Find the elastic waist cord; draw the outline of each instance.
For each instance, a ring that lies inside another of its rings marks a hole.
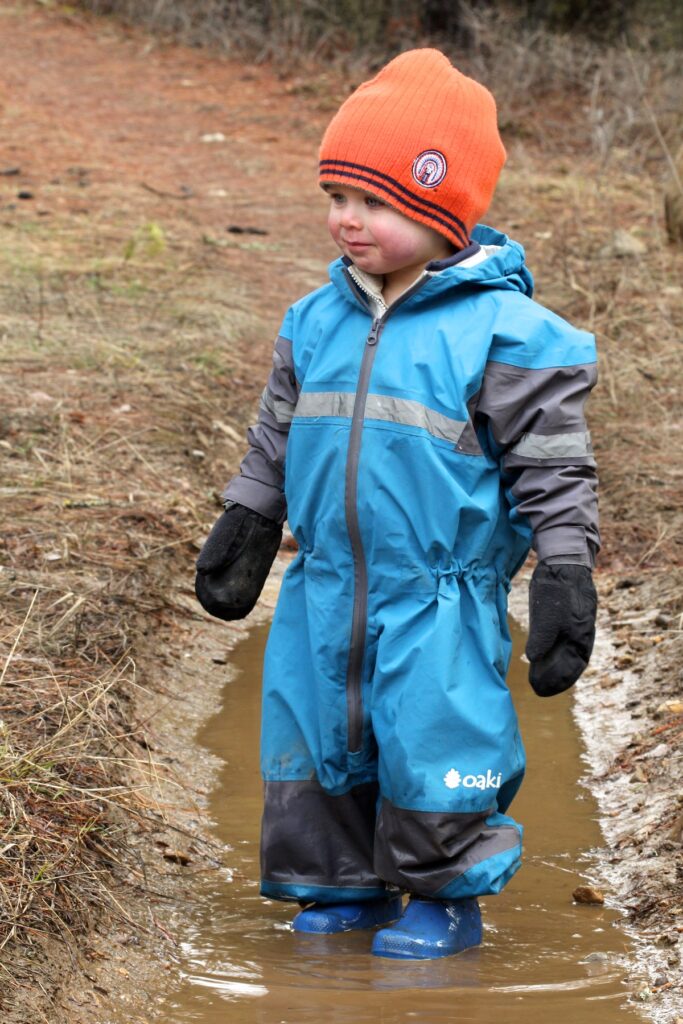
[[[446,567],[438,566],[432,570],[437,579],[452,578],[460,580],[471,580],[476,583],[480,581],[501,584],[509,591],[510,585],[510,573],[495,566],[481,564],[476,562],[470,563],[464,563],[457,561]]]

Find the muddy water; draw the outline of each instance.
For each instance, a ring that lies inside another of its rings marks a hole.
[[[529,761],[529,772],[512,810],[525,825],[525,865],[500,896],[483,899],[485,938],[482,948],[435,962],[398,962],[368,956],[368,933],[306,938],[288,931],[295,906],[261,900],[258,894],[258,835],[261,795],[258,761],[260,669],[267,628],[259,628],[235,650],[236,676],[226,684],[223,709],[203,729],[199,742],[226,762],[210,806],[219,837],[231,848],[225,868],[208,882],[191,914],[178,922],[177,933],[184,935],[178,986],[160,1009],[164,1024],[300,1024],[323,1021],[338,1024],[439,1024],[446,1021],[517,1024],[608,1024],[639,1019],[625,1004],[624,967],[625,942],[609,909],[574,905],[570,895],[589,870],[588,850],[600,842],[594,802],[576,782],[581,773],[580,743],[571,715],[569,694],[548,701],[535,698],[526,681],[526,667],[520,659],[524,636],[516,629],[511,686],[515,694]]]

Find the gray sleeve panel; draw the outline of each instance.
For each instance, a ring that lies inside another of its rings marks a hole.
[[[496,362],[488,362],[477,407],[479,413],[489,417],[495,441],[503,449],[511,448],[521,440],[524,435],[549,435],[587,433],[584,415],[584,403],[597,378],[597,364],[582,364],[574,366],[532,369]]]
[[[224,500],[234,500],[281,524],[286,518],[286,503],[284,493],[284,476],[286,449],[292,415],[298,399],[299,387],[293,367],[292,341],[278,336],[273,355],[273,367],[260,402],[258,422],[248,429],[247,437],[250,447],[241,464],[239,474],[230,480],[223,493]]]
[[[584,415],[585,402],[597,379],[597,367],[593,363],[541,369],[531,369],[490,361],[487,366],[476,413],[487,418],[491,436],[500,453],[502,469],[513,478],[511,490],[518,513],[529,517],[534,536],[534,545],[539,558],[561,555],[592,556],[599,547],[596,468]]]
[[[510,491],[517,502],[516,511],[529,517],[534,536],[533,545],[540,559],[555,555],[591,553],[592,547],[596,552],[600,546],[598,527],[597,480],[595,469],[591,466],[537,466],[516,470],[517,478]]]
[[[273,367],[265,389],[268,395],[276,407],[289,407],[293,410],[297,403],[300,389],[293,366],[292,341],[281,336],[275,342],[273,357]]]

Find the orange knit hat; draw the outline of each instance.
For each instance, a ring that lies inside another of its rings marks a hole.
[[[425,224],[448,238],[458,249],[468,245],[470,230],[484,214],[491,201],[506,154],[498,132],[495,99],[485,87],[455,69],[445,55],[434,49],[419,49],[403,53],[387,64],[374,78],[360,85],[341,107],[326,130],[320,149],[320,184],[342,183],[372,192],[410,218]]]

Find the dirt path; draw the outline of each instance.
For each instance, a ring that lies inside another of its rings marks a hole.
[[[145,36],[84,18],[18,3],[0,9],[0,108],[1,122],[0,436],[3,515],[0,579],[5,663],[3,717],[12,731],[12,751],[3,750],[11,821],[3,854],[2,928],[9,982],[0,1000],[6,1021],[99,1022],[103,1004],[152,987],[148,974],[171,956],[175,941],[162,923],[165,885],[178,896],[188,873],[163,851],[191,841],[178,805],[178,780],[191,775],[180,759],[200,710],[209,713],[221,681],[182,715],[188,731],[164,730],[160,709],[183,701],[181,662],[202,621],[190,594],[192,558],[215,513],[213,493],[236,468],[245,431],[270,361],[273,338],[288,300],[319,282],[331,252],[316,211],[310,148],[325,115],[287,95],[275,76],[174,47],[154,49]],[[82,779],[70,800],[117,780],[123,764],[134,765],[128,797],[124,780],[111,810],[95,798],[74,813],[40,803],[40,780],[27,784],[27,766],[42,760],[62,777]],[[95,705],[89,726],[70,743],[94,743],[89,763],[40,747],[35,714],[49,735]],[[97,843],[86,849],[77,832],[89,821],[97,821]],[[150,760],[159,758],[152,771],[169,785],[164,798],[149,788]],[[89,765],[111,756],[106,778],[96,778]],[[210,855],[191,812],[200,858]],[[255,234],[229,232],[228,227],[255,229]],[[113,735],[124,736],[123,749],[114,748]],[[211,641],[223,652],[228,636]],[[189,790],[179,802],[201,800]],[[219,132],[227,141],[201,141]]]
[[[33,197],[11,210],[13,218],[55,217],[86,217],[93,233],[137,218],[160,216],[167,230],[193,234],[196,242],[204,231],[220,243],[226,272],[233,272],[247,252],[250,268],[242,274],[248,295],[263,304],[265,285],[273,324],[291,293],[292,281],[285,279],[294,267],[301,288],[301,268],[332,253],[315,210],[315,165],[310,156],[327,114],[297,99],[296,86],[282,84],[270,69],[245,67],[178,46],[155,47],[143,33],[125,32],[116,23],[38,10],[31,4],[4,6],[0,15],[3,55],[0,98],[3,111],[4,167],[19,166],[22,174],[5,182],[4,199],[13,206],[14,190],[31,190]],[[230,238],[225,232],[230,225],[257,228],[263,235]],[[268,249],[268,275],[261,276],[254,254]]]
[[[166,807],[155,797],[156,832],[142,825],[126,861],[116,866],[116,829],[109,825],[107,866],[120,912],[99,913],[95,900],[70,920],[24,932],[5,1009],[7,1023],[102,1024],[102,1014],[144,989],[153,1019],[152,951],[156,973],[172,964],[174,940],[164,925],[164,899],[191,894],[192,870],[205,870],[216,853],[204,844],[200,818],[208,768],[193,776],[186,756],[193,727],[217,700],[219,678],[182,707],[186,732],[173,732],[173,707],[187,700],[178,666],[197,642],[216,648],[217,664],[241,632],[217,633],[195,610],[188,582],[196,544],[214,517],[213,493],[237,467],[244,434],[267,372],[273,338],[287,304],[325,279],[325,263],[335,255],[323,225],[324,200],[316,193],[315,156],[321,130],[349,84],[330,73],[301,80],[176,46],[157,46],[145,34],[28,1],[0,9],[0,235],[0,451],[7,516],[0,580],[8,616],[7,652],[24,629],[11,668],[21,668],[3,705],[8,723],[22,698],[30,718],[57,699],[49,686],[92,680],[106,664],[121,672],[121,704],[109,713],[141,754],[163,765]],[[603,780],[631,778],[636,801],[616,786],[609,857],[625,852],[634,864],[614,899],[623,908],[631,884],[631,916],[661,941],[664,960],[651,970],[646,1002],[656,1002],[679,984],[680,833],[676,792],[682,781],[674,750],[678,733],[675,586],[657,575],[655,554],[670,557],[674,543],[666,517],[674,479],[648,467],[655,523],[650,532],[629,518],[629,492],[618,465],[635,449],[615,449],[615,436],[643,441],[632,396],[651,386],[616,363],[610,339],[603,396],[597,399],[598,440],[606,466],[607,562],[623,572],[602,583],[618,625],[610,665],[591,677],[607,708],[628,668],[641,689],[620,699],[638,732],[626,731],[623,753],[601,768]],[[601,308],[585,291],[606,231],[653,217],[651,184],[629,174],[627,153],[607,186],[590,156],[572,173],[562,152],[549,154],[524,138],[511,137],[510,164],[490,219],[528,241],[530,264],[545,268],[539,295],[564,314],[601,329]],[[625,284],[623,265],[601,256],[609,300],[638,325],[646,292],[656,282],[659,305],[648,312],[648,365],[664,420],[672,410],[664,354],[658,349],[672,306],[681,307],[677,256],[664,260],[655,246],[640,279]],[[655,783],[659,793],[654,820],[633,819],[633,805],[645,805]],[[178,809],[178,780],[189,778],[196,790],[184,812]],[[165,856],[178,848],[192,863]],[[649,849],[647,872],[637,861]],[[154,715],[162,702],[171,716]]]

